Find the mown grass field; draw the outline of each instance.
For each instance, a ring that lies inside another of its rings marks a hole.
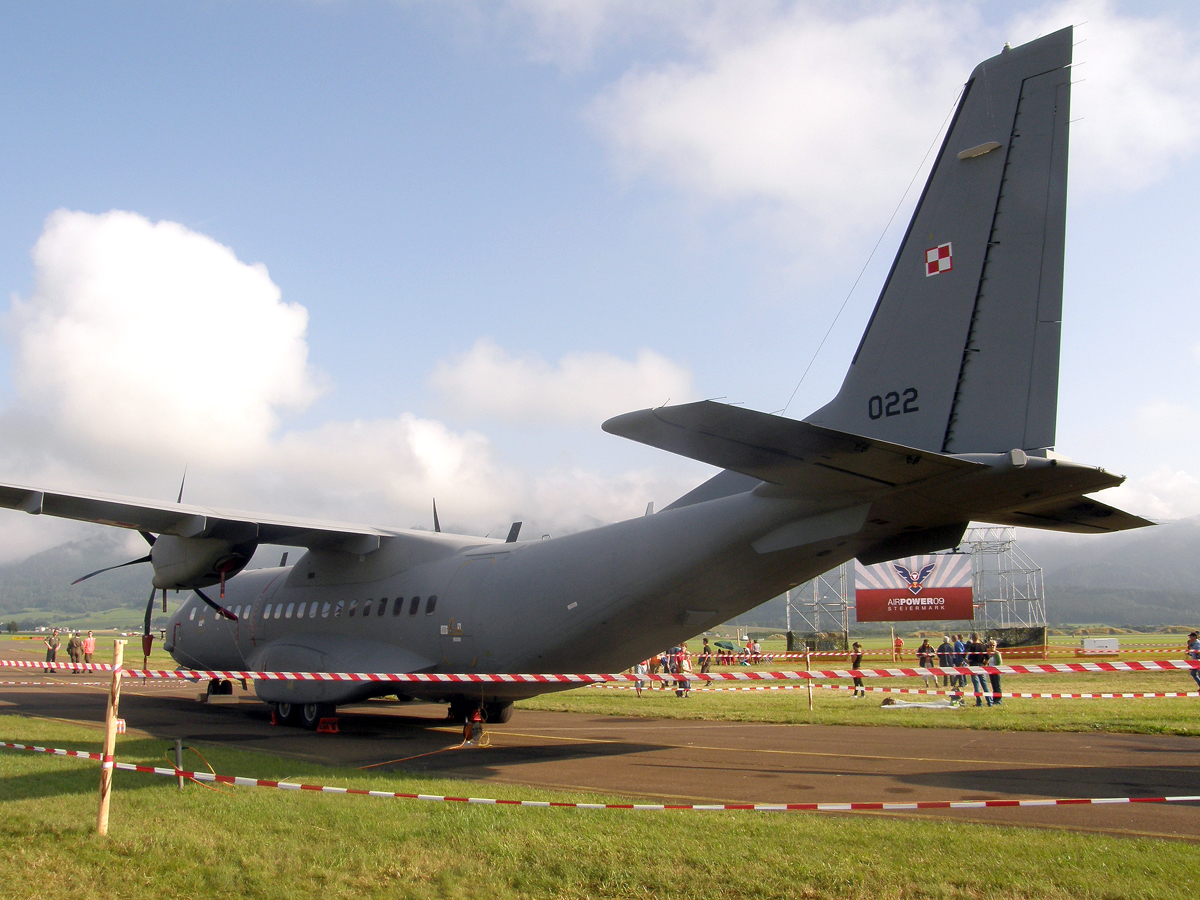
[[[171,778],[117,771],[109,838],[95,836],[97,764],[10,750],[0,752],[0,898],[59,897],[160,898],[164,897],[333,898],[690,898],[718,895],[772,898],[1156,898],[1188,894],[1196,847],[1181,842],[863,815],[590,811],[469,806],[229,787],[177,789]],[[365,773],[215,747],[202,750],[217,772],[396,791],[580,800],[614,800],[487,784],[486,788],[388,773]],[[0,715],[0,735],[8,741],[92,750],[99,746],[96,729]],[[169,749],[166,742],[128,737],[117,745],[122,760],[162,764]]]

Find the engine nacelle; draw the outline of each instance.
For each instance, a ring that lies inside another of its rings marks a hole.
[[[152,546],[150,554],[154,571],[153,584],[154,588],[187,590],[206,587],[230,578],[245,568],[257,548],[257,542],[236,543],[218,538],[188,538],[171,535],[160,535]]]

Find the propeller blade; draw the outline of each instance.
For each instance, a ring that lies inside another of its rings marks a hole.
[[[192,590],[209,606],[226,618],[235,621],[239,620],[235,615],[211,599],[198,588]]]
[[[177,499],[177,503],[181,504],[185,485],[186,481],[187,469],[187,463],[185,466]]]
[[[156,589],[152,587],[148,603],[147,603],[144,622],[144,636],[149,636],[151,633],[151,625]]]
[[[153,534],[145,531],[140,531],[139,533],[147,542],[152,548],[155,544],[156,538]]]
[[[152,561],[150,555],[120,564],[100,569],[79,578],[70,584],[75,585],[92,577],[99,574],[116,569],[132,565],[139,564]]]
[[[434,527],[434,531],[439,533],[441,532],[440,523],[438,517],[437,509],[436,504],[436,497],[433,500],[433,511]]]
[[[523,522],[517,521],[512,523],[509,533],[506,539],[506,543],[516,542],[522,526]]]

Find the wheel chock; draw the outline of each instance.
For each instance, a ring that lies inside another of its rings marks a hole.
[[[335,734],[339,733],[338,721],[338,717],[329,717],[320,719],[317,729],[317,733],[330,734]]]

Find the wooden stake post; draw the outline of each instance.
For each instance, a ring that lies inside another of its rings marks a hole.
[[[808,699],[808,710],[813,712],[813,686],[811,677],[806,679]],[[811,672],[811,660],[810,649],[806,646],[805,654],[806,664],[806,671]]]
[[[107,835],[118,715],[119,698],[122,676],[123,652],[126,642],[118,639],[114,644],[112,680],[106,710],[99,794],[99,805],[97,823],[97,833],[102,836]]]

